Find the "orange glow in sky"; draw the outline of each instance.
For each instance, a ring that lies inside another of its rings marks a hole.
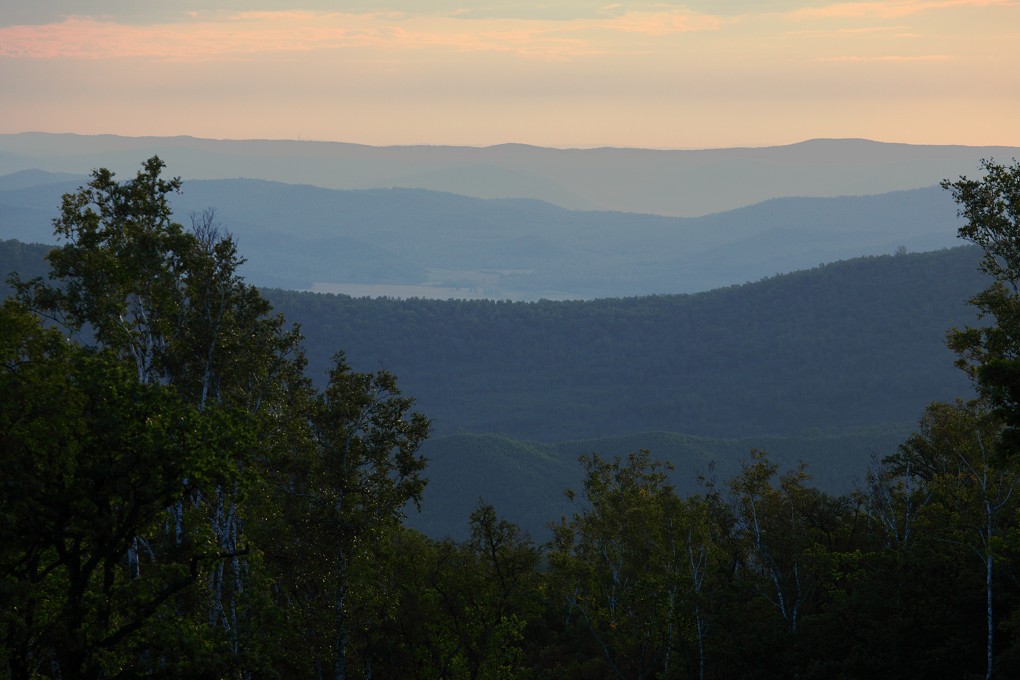
[[[337,13],[326,2],[250,2],[248,11],[237,11],[238,2],[183,2],[179,12],[118,14],[114,2],[74,2],[74,16],[54,10],[0,10],[0,132],[41,131],[242,138],[320,139],[375,144],[492,144],[518,142],[550,146],[617,146],[693,148],[780,144],[816,137],[863,137],[883,141],[939,144],[1020,145],[1020,2],[1003,0],[893,0],[885,2],[812,2],[808,0],[737,0],[615,3],[596,8],[585,2],[494,4],[478,11],[441,1],[390,0]]]

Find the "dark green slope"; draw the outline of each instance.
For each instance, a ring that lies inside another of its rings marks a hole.
[[[45,255],[53,246],[30,243],[25,243],[11,238],[10,240],[0,240],[0,299],[12,294],[12,290],[6,281],[11,274],[17,272],[24,280],[46,275],[49,270],[49,266],[45,259]]]
[[[703,492],[700,475],[721,485],[740,472],[740,464],[753,448],[765,450],[785,471],[805,462],[816,487],[834,493],[846,493],[864,480],[871,458],[889,455],[910,434],[910,426],[895,428],[876,428],[829,436],[810,434],[787,437],[764,436],[735,439],[717,439],[662,432],[649,432],[626,436],[547,444],[517,441],[498,435],[461,434],[438,437],[428,441],[422,452],[429,458],[428,477],[422,512],[408,511],[408,524],[432,536],[465,538],[469,530],[467,518],[480,499],[495,506],[498,512],[542,540],[549,537],[548,523],[579,509],[565,497],[565,489],[581,490],[583,475],[578,456],[593,453],[610,458],[647,448],[657,460],[669,461],[674,467],[670,480],[682,494]]]
[[[808,429],[834,433],[879,424],[911,424],[927,402],[967,394],[969,387],[943,343],[947,328],[974,320],[965,300],[983,287],[975,251],[963,248],[919,254],[863,258],[701,294],[564,302],[512,303],[507,302],[368,299],[269,290],[266,295],[287,318],[300,322],[307,338],[313,376],[323,376],[330,350],[343,347],[354,366],[364,371],[384,367],[399,375],[403,387],[434,420],[437,433],[498,432],[514,438],[550,442],[664,430],[713,437],[788,435]]]

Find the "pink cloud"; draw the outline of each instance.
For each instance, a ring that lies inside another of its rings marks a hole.
[[[198,61],[219,58],[243,58],[260,53],[303,52],[371,47],[402,49],[444,49],[458,51],[504,51],[529,56],[562,58],[604,53],[610,48],[604,44],[607,34],[660,37],[678,33],[717,29],[722,23],[714,17],[683,12],[629,13],[592,20],[563,21],[466,19],[443,17],[413,17],[399,13],[353,14],[294,11],[223,14],[196,14],[190,22],[158,25],[125,25],[73,16],[60,23],[30,26],[14,26],[0,29],[0,57],[52,59],[150,58],[175,61]]]
[[[953,57],[949,55],[877,55],[871,56],[849,55],[843,56],[821,57],[814,59],[814,61],[827,62],[937,62],[952,61]]]
[[[899,25],[895,26],[874,26],[850,28],[816,29],[809,29],[790,31],[786,31],[785,35],[797,36],[802,35],[839,36],[853,35],[880,34],[901,36],[906,35],[907,26]]]
[[[308,13],[282,12],[273,14],[255,13],[236,15],[227,20],[204,20],[185,23],[141,26],[116,24],[85,18],[72,17],[60,23],[34,26],[16,26],[0,29],[0,55],[10,57],[91,59],[144,57],[168,60],[197,60],[271,52],[304,52],[400,41],[400,31],[382,25],[353,20],[337,14],[314,16]]]
[[[613,19],[609,23],[609,28],[630,33],[638,33],[650,36],[660,36],[678,33],[719,30],[725,23],[720,17],[709,15],[702,15],[684,11],[672,12],[636,13],[627,13]]]
[[[934,10],[1001,6],[1010,7],[1020,4],[1013,0],[888,0],[884,2],[845,2],[819,7],[802,8],[791,13],[792,17],[867,18],[897,18]]]

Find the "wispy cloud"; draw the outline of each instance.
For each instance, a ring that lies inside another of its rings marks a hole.
[[[683,10],[677,10],[666,12],[628,12],[602,23],[603,27],[610,29],[653,36],[661,36],[680,33],[707,31],[716,31],[732,20],[713,15],[695,13]]]
[[[305,52],[366,47],[384,47],[402,50],[433,49],[513,52],[532,57],[572,57],[605,52],[608,48],[600,44],[606,34],[644,35],[650,37],[716,29],[723,23],[717,17],[677,11],[608,13],[601,18],[554,21],[527,19],[466,19],[449,16],[413,16],[400,12],[347,14],[335,12],[290,11],[194,14],[189,21],[163,24],[122,24],[85,17],[71,17],[57,23],[0,28],[0,55],[9,57],[90,59],[147,57],[175,61],[198,60],[280,52]]]
[[[842,2],[819,7],[806,7],[790,12],[790,16],[806,18],[813,17],[846,18],[899,18],[936,10],[1018,6],[1017,0],[887,0],[882,2]]]
[[[917,35],[905,33],[909,30],[909,27],[904,25],[897,25],[895,26],[874,26],[843,28],[829,28],[793,30],[785,31],[785,35],[796,36],[847,36],[877,34],[902,36],[905,35]]]
[[[824,57],[819,57],[813,60],[820,62],[850,62],[854,63],[863,62],[941,62],[950,61],[955,58],[950,55],[937,54],[935,55],[871,55],[867,56],[859,55],[848,55]]]
[[[368,24],[363,21],[337,21],[336,16],[315,18],[302,13],[279,13],[271,17],[263,14],[235,15],[229,20],[198,21],[181,24],[127,25],[86,18],[71,17],[60,23],[31,26],[16,26],[0,29],[0,54],[13,57],[90,59],[147,57],[170,60],[197,60],[261,52],[308,51],[383,42],[394,39],[394,31],[383,26]]]

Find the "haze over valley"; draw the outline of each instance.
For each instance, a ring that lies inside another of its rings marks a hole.
[[[60,196],[86,179],[88,158],[127,174],[134,159],[158,153],[185,181],[182,193],[172,198],[179,220],[213,209],[216,221],[237,237],[246,258],[245,275],[256,285],[373,296],[531,300],[572,299],[694,292],[741,283],[851,257],[932,250],[957,245],[952,198],[934,185],[945,177],[970,172],[982,157],[1016,155],[1017,149],[889,145],[853,140],[811,142],[791,147],[693,152],[653,152],[619,149],[572,151],[511,146],[482,149],[432,147],[378,148],[331,144],[26,135],[0,136],[0,166],[12,172],[0,179],[0,213],[7,237],[46,243]],[[528,175],[529,182],[480,184],[490,170],[497,177]],[[710,204],[726,209],[705,215]],[[576,206],[599,204],[597,211]],[[419,182],[403,184],[413,173]]]

